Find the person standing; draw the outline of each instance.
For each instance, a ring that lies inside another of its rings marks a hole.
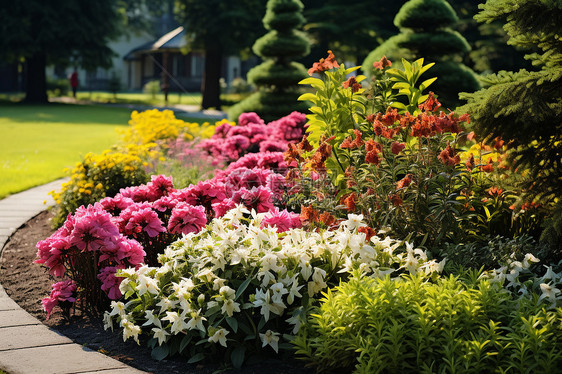
[[[75,69],[71,75],[69,79],[73,94],[73,96],[76,100],[76,95],[78,84],[78,74]]]

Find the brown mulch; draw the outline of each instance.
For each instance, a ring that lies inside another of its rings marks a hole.
[[[119,331],[105,331],[101,319],[89,317],[78,312],[71,322],[66,321],[56,307],[49,320],[45,319],[46,315],[42,310],[41,299],[49,295],[53,281],[45,268],[33,263],[37,251],[35,247],[37,242],[46,238],[53,233],[49,223],[53,213],[43,212],[29,221],[12,235],[5,247],[0,262],[0,282],[10,297],[24,309],[44,324],[70,338],[76,343],[101,352],[138,369],[157,374],[169,374],[180,373],[189,374],[210,373],[214,371],[249,374],[254,373],[282,374],[291,373],[312,373],[313,371],[305,369],[301,362],[286,362],[273,359],[265,359],[259,362],[247,365],[240,370],[233,370],[219,364],[207,364],[203,365],[187,364],[185,357],[176,357],[160,361],[152,360],[150,349],[143,345],[139,346],[132,340],[124,342]]]

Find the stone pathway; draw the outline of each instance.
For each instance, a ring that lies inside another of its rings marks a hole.
[[[112,358],[74,343],[68,338],[47,327],[18,306],[6,293],[0,284],[0,369],[9,374],[36,374],[99,373],[108,374],[113,373],[122,374],[145,373]],[[55,189],[59,190],[63,180],[60,180],[13,195],[0,201],[0,257],[3,249],[9,238],[19,227],[54,203],[48,192]]]

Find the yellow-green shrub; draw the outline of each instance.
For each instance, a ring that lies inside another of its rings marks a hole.
[[[61,225],[67,217],[69,213],[73,213],[79,206],[91,204],[107,196],[112,196],[118,193],[121,188],[141,184],[148,181],[149,177],[145,170],[145,164],[139,155],[133,152],[128,153],[106,150],[100,155],[88,153],[82,162],[77,163],[72,171],[70,180],[64,183],[60,192],[50,192],[56,203],[56,215],[52,224],[57,227]]]
[[[317,367],[319,371],[370,373],[478,373],[530,372],[543,373],[557,372],[562,365],[562,331],[559,326],[562,318],[562,308],[548,311],[543,303],[538,303],[538,295],[515,297],[500,286],[483,279],[475,280],[479,274],[472,274],[471,280],[462,280],[457,277],[441,278],[433,283],[419,276],[405,277],[401,279],[376,279],[356,274],[350,279],[326,294],[320,306],[309,318],[294,342],[300,355]]]

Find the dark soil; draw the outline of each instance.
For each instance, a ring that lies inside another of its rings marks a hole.
[[[138,369],[157,374],[169,374],[180,373],[189,374],[210,373],[216,371],[227,373],[256,373],[279,374],[298,373],[302,374],[314,372],[304,368],[301,362],[286,362],[273,359],[266,359],[254,364],[248,364],[240,370],[234,370],[218,363],[200,365],[188,364],[186,358],[179,357],[158,361],[152,359],[150,349],[143,345],[139,346],[132,340],[123,343],[121,332],[104,331],[101,319],[83,315],[78,311],[70,323],[65,320],[57,307],[48,321],[42,308],[41,299],[47,296],[50,292],[53,279],[43,267],[33,263],[36,253],[35,244],[51,235],[53,231],[50,226],[51,213],[45,211],[29,221],[12,235],[5,247],[0,262],[0,281],[9,296],[23,308],[44,324],[70,338],[76,343],[105,354]]]

